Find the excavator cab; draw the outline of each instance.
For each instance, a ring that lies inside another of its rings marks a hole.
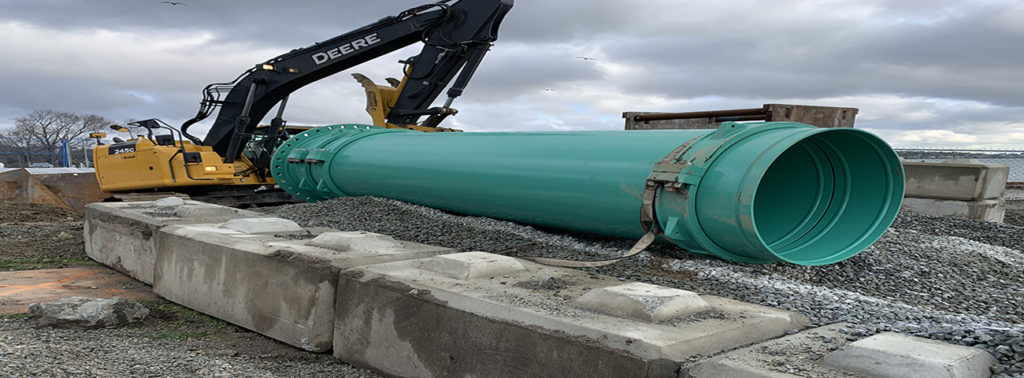
[[[246,147],[243,151],[243,155],[250,161],[255,161],[258,156],[259,149],[262,148],[269,137],[272,129],[271,125],[264,124],[257,127],[253,134],[252,139],[248,142]],[[273,150],[280,146],[290,137],[305,131],[315,128],[315,126],[296,126],[286,125],[278,132],[278,136],[273,140]]]
[[[159,189],[172,187],[186,192],[190,186],[217,185],[237,185],[247,182],[254,183],[258,181],[256,177],[246,176],[235,176],[235,164],[222,163],[216,153],[207,146],[197,145],[182,138],[177,130],[156,118],[141,121],[131,122],[125,125],[146,130],[127,140],[117,137],[113,137],[113,143],[108,145],[99,144],[93,148],[93,157],[97,177],[101,190],[108,192],[118,192]],[[125,126],[111,125],[112,130],[130,133],[132,130]],[[168,130],[168,134],[155,134],[162,130]],[[245,161],[241,160],[238,165],[243,165]]]

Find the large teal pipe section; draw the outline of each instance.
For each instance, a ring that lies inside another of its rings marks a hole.
[[[390,198],[464,214],[483,216],[560,229],[625,238],[638,238],[648,231],[640,223],[645,189],[653,195],[652,208],[661,239],[694,253],[706,254],[737,262],[766,263],[782,261],[804,265],[825,265],[849,258],[875,242],[895,218],[902,200],[904,177],[899,158],[885,142],[868,132],[854,129],[823,129],[797,123],[726,123],[716,130],[682,130],[480,133],[426,133],[358,125],[331,125],[310,130],[287,140],[275,154],[271,170],[280,186],[301,199],[315,201],[344,196],[374,196]]]

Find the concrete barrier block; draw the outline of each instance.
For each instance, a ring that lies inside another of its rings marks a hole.
[[[974,162],[950,162],[936,163],[903,161],[906,178],[905,196],[912,197],[944,199],[970,201],[976,201],[999,198],[1005,190],[1006,183],[1009,173],[1009,167],[1005,165]]]
[[[450,249],[414,243],[401,242],[398,248],[383,252],[364,250],[340,251],[309,245],[310,240],[289,239],[264,232],[255,234],[239,231],[238,228],[264,231],[268,221],[253,227],[225,227],[219,224],[179,225],[165,227],[158,232],[156,238],[160,249],[156,255],[153,286],[156,293],[174,302],[260,333],[272,338],[309,351],[322,352],[330,349],[332,344],[336,289],[339,271],[358,265],[425,257],[454,251]],[[328,229],[310,229],[310,237]]]
[[[311,240],[309,244],[315,246],[342,251],[362,250],[383,252],[402,248],[402,244],[390,236],[362,231],[340,231],[338,232],[327,232],[322,234]]]
[[[657,322],[710,310],[710,306],[694,292],[664,287],[644,283],[634,282],[621,285],[593,289],[577,299],[577,303],[589,308],[606,313],[649,322]]]
[[[877,377],[990,377],[990,367],[997,361],[987,352],[981,349],[949,344],[932,340],[892,333],[882,333],[849,344],[824,358],[822,364],[858,374]]]
[[[902,206],[902,210],[924,215],[946,217],[953,217],[992,222],[1003,222],[1006,208],[1004,199],[990,199],[977,201],[944,200],[940,199],[905,197]]]
[[[184,199],[177,197],[168,197],[152,201],[152,207],[174,207],[176,208],[185,204]]]
[[[84,210],[84,236],[86,253],[90,258],[148,284],[153,284],[153,268],[157,248],[153,237],[160,228],[168,225],[199,222],[220,222],[239,217],[260,217],[259,213],[193,201],[184,201],[182,205],[169,207],[157,207],[151,202],[119,202],[93,203],[86,206]]]
[[[843,330],[852,328],[849,324],[843,323],[829,325],[805,330],[795,334],[730,351],[714,357],[697,362],[685,368],[685,376],[693,378],[742,377],[756,378],[811,377],[854,377],[858,375],[814,363],[824,357],[847,344],[851,336]]]
[[[230,219],[241,216],[248,217],[259,214],[248,211],[244,211],[244,213],[237,209],[224,206],[212,205],[210,206],[181,206],[174,209],[174,214],[182,218],[187,218],[207,222],[218,219]]]
[[[241,218],[233,219],[223,223],[220,227],[245,233],[255,234],[258,233],[292,233],[305,231],[303,228],[293,221],[281,218],[264,217],[262,218]]]
[[[788,329],[801,329],[810,323],[803,315],[712,296],[701,296],[711,309],[707,312],[655,322],[649,322],[603,313],[578,305],[575,300],[592,290],[623,285],[617,278],[590,274],[583,271],[545,266],[524,260],[517,260],[523,268],[466,280],[465,275],[436,270],[439,262],[482,259],[480,252],[357,267],[341,272],[337,291],[334,356],[349,363],[374,369],[387,375],[428,377],[453,376],[606,376],[625,377],[672,376],[689,356],[712,353],[780,336]],[[506,261],[493,254],[496,265]]]
[[[472,280],[484,278],[492,278],[503,274],[519,272],[526,269],[517,259],[505,256],[492,254],[484,252],[475,251],[449,255],[438,256],[425,261],[422,268],[457,280]]]

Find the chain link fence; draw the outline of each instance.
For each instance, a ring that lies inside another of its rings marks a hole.
[[[952,159],[974,159],[984,163],[1002,164],[1010,167],[1008,182],[1018,185],[1024,185],[1024,150],[989,150],[967,149],[944,149],[922,148],[895,148],[896,152],[906,160],[914,161],[937,162]]]
[[[56,167],[68,166],[73,167],[90,167],[92,163],[92,148],[95,143],[90,138],[81,138],[69,141],[69,146],[66,157],[60,145],[55,148],[47,148],[34,143],[34,139],[3,136],[0,140],[0,165],[7,168],[36,168],[49,166]]]

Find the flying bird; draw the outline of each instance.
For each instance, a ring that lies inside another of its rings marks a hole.
[[[188,5],[187,3],[181,2],[163,1],[158,2],[168,4],[172,6],[181,5]]]
[[[579,56],[575,58],[581,59],[585,61],[592,60],[598,60],[597,58],[587,57],[581,56]]]

